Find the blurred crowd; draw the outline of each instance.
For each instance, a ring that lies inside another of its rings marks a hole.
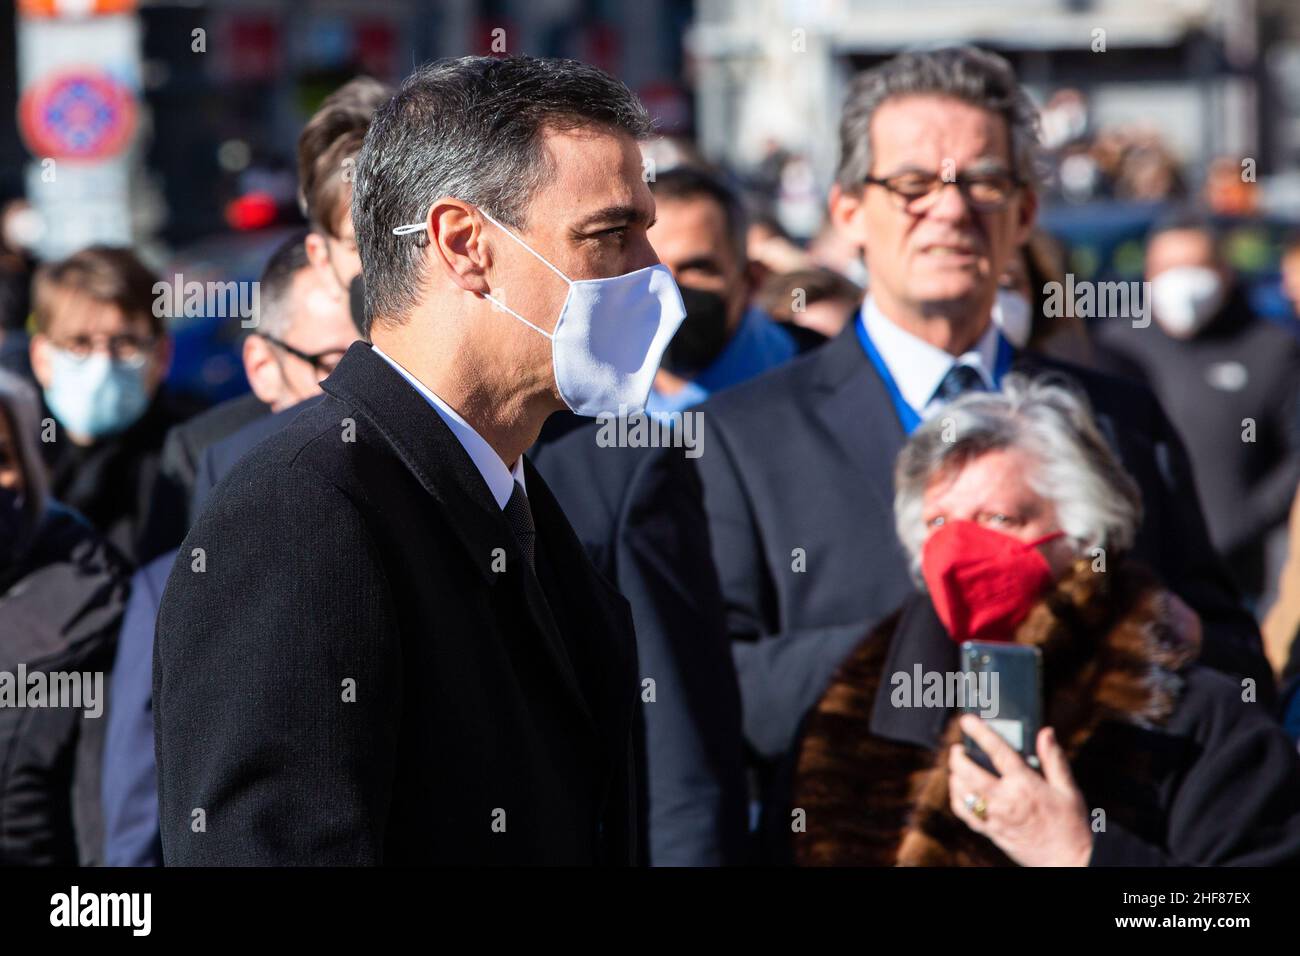
[[[1283,248],[1280,269],[1290,317],[1260,317],[1224,250],[1217,214],[1253,215],[1235,163],[1199,190],[1157,135],[1138,129],[1091,129],[1082,93],[1059,90],[1040,113],[1044,178],[1021,165],[1017,114],[984,104],[1023,97],[999,57],[966,50],[900,57],[855,84],[844,119],[841,166],[826,214],[801,239],[780,199],[800,188],[788,154],[744,173],[712,167],[686,141],[647,141],[657,219],[646,235],[679,287],[687,316],[661,360],[645,411],[668,422],[701,409],[709,437],[697,464],[657,456],[608,467],[586,427],[557,414],[529,454],[599,569],[631,603],[642,673],[658,675],[660,702],[646,705],[640,735],[642,861],[658,865],[743,863],[1056,863],[1295,862],[1300,836],[1295,745],[1300,733],[1300,232]],[[164,855],[153,710],[155,630],[170,578],[219,559],[185,538],[210,502],[238,483],[242,459],[323,398],[321,385],[371,331],[349,176],[375,114],[397,91],[362,77],[333,92],[307,122],[297,143],[302,225],[278,243],[259,276],[257,311],[240,344],[247,394],[211,406],[168,385],[174,328],[155,288],[164,275],[131,249],[95,246],[40,264],[24,248],[21,200],[0,214],[0,672],[98,670],[111,674],[106,716],[50,708],[30,717],[0,705],[0,863],[161,865]],[[958,638],[1009,639],[1043,648],[1049,689],[1041,774],[981,727],[937,725],[883,706],[890,672],[942,664]],[[1170,201],[1144,239],[1144,270],[1118,313],[1083,305],[1067,242],[1034,224],[1038,202]],[[1168,771],[1154,806],[1112,770],[1157,752],[1150,730],[1195,741],[1201,755]],[[984,555],[1027,590],[1014,608],[959,587],[969,555]],[[1000,819],[997,794],[1016,786],[1058,823],[1025,835]],[[955,190],[923,161],[929,145],[959,159]],[[1089,843],[1084,808],[1113,807],[1106,843]],[[1001,776],[950,750],[965,733],[983,745]],[[962,320],[922,301],[952,301],[958,273],[972,284]],[[943,85],[951,56],[979,89]],[[986,120],[1007,131],[994,146],[980,138]],[[930,87],[904,87],[907,70],[929,77]],[[1001,167],[961,164],[1000,151]],[[808,814],[791,841],[791,806]]]

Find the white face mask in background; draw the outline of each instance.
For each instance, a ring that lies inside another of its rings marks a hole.
[[[1154,315],[1164,331],[1176,338],[1190,338],[1200,331],[1215,315],[1223,303],[1226,293],[1224,282],[1218,272],[1212,269],[1198,266],[1185,266],[1164,270],[1151,281],[1151,296]]]
[[[147,409],[151,398],[145,385],[149,362],[144,356],[134,360],[116,360],[104,353],[97,352],[83,358],[54,347],[51,351],[52,382],[44,392],[46,403],[56,419],[70,432],[95,439],[125,430],[138,421]]]
[[[548,333],[487,294],[483,296],[518,320],[551,340],[554,376],[559,395],[574,413],[588,417],[642,412],[664,352],[687,313],[670,270],[660,264],[615,277],[591,280],[572,280],[513,233],[480,208],[485,218],[511,237],[568,284],[569,290],[553,333]],[[393,234],[402,235],[424,230],[425,222],[396,227]]]
[[[1032,330],[1032,312],[1030,303],[1022,294],[1014,290],[999,288],[991,314],[992,320],[1010,343],[1017,348],[1024,348],[1028,343]]]

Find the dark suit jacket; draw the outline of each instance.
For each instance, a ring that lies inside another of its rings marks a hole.
[[[596,572],[538,472],[525,462],[541,582],[471,459],[432,407],[365,343],[355,343],[324,386],[328,397],[250,453],[219,485],[185,542],[163,598],[155,650],[154,691],[162,843],[167,864],[312,864],[627,863],[636,859],[632,724],[637,695],[634,639],[627,605]],[[196,573],[189,558],[196,546],[205,549],[206,570]]]
[[[600,426],[586,422],[557,439],[540,444],[531,455],[597,567],[630,602],[636,631],[640,674],[655,681],[655,700],[639,704],[644,724],[643,813],[649,864],[658,866],[717,865],[741,862],[746,832],[746,805],[739,695],[726,637],[722,598],[712,563],[698,477],[678,448],[603,447],[596,442]],[[556,430],[553,417],[543,437]]]
[[[167,433],[161,451],[157,473],[150,494],[150,506],[142,537],[142,559],[148,560],[173,550],[179,545],[190,523],[191,503],[199,460],[206,448],[249,423],[269,414],[269,408],[251,392],[218,404],[171,428]]]
[[[163,862],[158,830],[158,803],[152,701],[152,665],[156,618],[166,581],[175,559],[174,551],[157,558],[135,572],[119,638],[111,680],[112,707],[108,709],[101,784],[104,825],[104,861],[107,866],[158,866]]]
[[[112,679],[113,707],[109,710],[101,789],[105,823],[105,863],[111,866],[161,866],[162,852],[159,834],[157,780],[152,698],[152,666],[156,621],[163,592],[178,551],[172,549],[140,569],[132,579],[130,600],[123,621]],[[293,420],[298,413],[324,400],[320,395],[276,413],[260,415],[231,434],[202,448],[190,495],[190,512],[196,519],[215,485],[246,453]]]
[[[788,365],[718,396],[704,405],[706,442],[701,467],[714,554],[726,602],[749,742],[762,758],[779,758],[790,746],[801,717],[817,700],[835,669],[867,629],[890,613],[914,590],[894,528],[892,470],[906,437],[881,378],[862,351],[852,322],[834,341]],[[1262,700],[1272,696],[1272,680],[1253,619],[1245,611],[1210,546],[1184,451],[1153,395],[1140,386],[1053,361],[1021,355],[1015,370],[1066,373],[1089,395],[1101,429],[1141,488],[1145,513],[1135,552],[1201,615],[1205,634],[1204,664],[1257,679]]]
[[[324,396],[315,396],[280,411],[260,416],[246,423],[235,431],[206,446],[200,454],[194,478],[190,506],[190,523],[196,520],[216,484],[250,451],[267,438],[281,430],[299,414],[324,400]]]

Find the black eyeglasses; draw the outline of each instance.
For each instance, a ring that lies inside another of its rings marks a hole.
[[[260,332],[256,334],[295,357],[311,365],[317,372],[318,380],[322,380],[333,372],[347,350],[333,349],[314,354],[308,354],[286,343],[282,339]]]
[[[943,187],[950,184],[956,185],[966,202],[974,209],[985,212],[1003,209],[1025,182],[1009,172],[963,173],[949,179],[938,174],[915,171],[907,171],[883,178],[867,176],[863,181],[864,185],[876,185],[884,188],[896,197],[907,211],[913,213],[923,212],[936,202]]]

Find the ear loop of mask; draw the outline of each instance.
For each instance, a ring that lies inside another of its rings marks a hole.
[[[545,265],[567,284],[571,287],[574,283],[571,279],[483,209],[479,206],[478,210],[481,215],[500,229],[532,255]],[[555,334],[546,332],[501,302],[486,293],[480,293],[481,296],[491,302],[497,307],[507,312],[523,323],[548,339],[553,340]],[[394,235],[403,236],[424,231],[427,223],[422,222],[400,225],[392,230]]]

